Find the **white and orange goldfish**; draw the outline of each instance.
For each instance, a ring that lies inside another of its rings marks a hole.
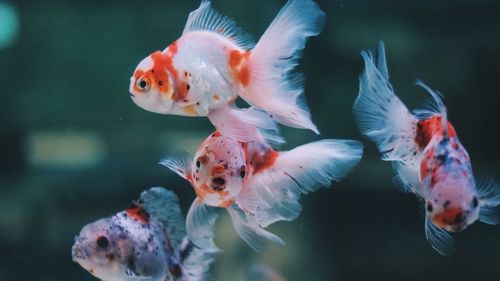
[[[131,78],[130,91],[133,101],[143,109],[156,113],[189,116],[207,116],[221,133],[242,141],[252,141],[255,137],[248,128],[256,126],[262,129],[273,129],[274,124],[265,116],[253,115],[254,111],[247,111],[237,108],[234,103],[238,95],[251,105],[267,112],[278,122],[292,127],[309,129],[319,134],[316,127],[311,120],[309,110],[303,99],[303,82],[300,75],[291,72],[297,63],[307,38],[319,34],[323,26],[324,14],[315,2],[308,0],[289,0],[262,36],[257,44],[253,43],[251,37],[238,27],[234,21],[213,9],[209,0],[203,0],[199,8],[190,14],[181,37],[162,51],[157,51],[148,56],[140,62]]]
[[[317,190],[322,186],[330,187],[331,181],[340,181],[360,160],[363,149],[361,143],[351,140],[322,140],[303,145],[289,151],[276,151],[261,138],[252,142],[243,142],[235,140],[216,131],[201,144],[192,160],[188,157],[174,157],[165,159],[161,163],[187,180],[193,187],[197,196],[187,215],[187,231],[190,239],[198,247],[213,246],[213,231],[212,227],[217,215],[216,208],[225,208],[229,213],[236,231],[243,240],[256,250],[261,250],[266,240],[281,244],[285,243],[279,237],[265,230],[264,227],[281,220],[291,221],[299,215],[302,207],[298,201],[301,195]]]
[[[444,256],[451,256],[456,252],[453,238],[449,233],[463,230],[477,220],[490,224],[500,224],[500,214],[496,208],[500,203],[500,186],[493,181],[478,183],[473,174],[469,155],[458,139],[455,129],[448,120],[447,111],[440,93],[434,91],[418,80],[417,84],[431,94],[433,104],[427,108],[415,110],[412,114],[395,94],[389,80],[383,43],[381,41],[378,51],[378,60],[372,52],[362,51],[366,69],[361,76],[359,94],[354,104],[354,112],[361,132],[377,144],[383,160],[392,161],[397,174],[395,183],[405,191],[413,192],[425,201],[425,231],[427,239],[434,249]]]
[[[197,249],[185,236],[185,229],[184,220],[181,214],[177,197],[172,191],[156,187],[142,193],[139,201],[133,203],[131,207],[110,217],[101,219],[85,226],[76,238],[72,250],[73,260],[96,277],[104,281],[196,281],[207,280],[209,266],[213,259],[217,249]]]

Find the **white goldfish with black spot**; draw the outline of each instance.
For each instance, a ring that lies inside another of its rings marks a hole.
[[[180,210],[177,196],[172,192],[162,188],[156,187],[142,193],[140,199],[127,209],[112,216],[98,220],[85,226],[76,238],[72,250],[73,260],[96,277],[104,281],[196,281],[207,280],[209,265],[213,261],[216,249],[198,249],[185,237],[185,223]]]
[[[380,42],[377,61],[374,53],[362,51],[365,64],[365,70],[360,79],[360,90],[354,105],[354,112],[361,132],[377,144],[383,160],[392,161],[396,172],[395,183],[405,191],[413,192],[425,202],[425,232],[427,239],[434,249],[444,256],[452,256],[455,252],[454,240],[450,233],[464,230],[477,220],[490,224],[500,224],[500,186],[492,180],[478,183],[473,174],[471,162],[467,152],[460,142],[453,126],[448,120],[447,112],[441,93],[434,91],[418,80],[417,84],[429,92],[432,98],[428,107],[410,112],[395,94],[389,80],[383,43]]]

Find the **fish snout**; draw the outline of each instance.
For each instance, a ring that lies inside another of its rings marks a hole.
[[[81,260],[86,258],[87,256],[87,254],[85,250],[77,243],[75,243],[72,248],[72,259],[74,262],[78,262],[78,260]]]

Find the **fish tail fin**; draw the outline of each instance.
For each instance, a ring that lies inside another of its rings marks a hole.
[[[248,62],[249,79],[248,84],[243,86],[240,96],[249,103],[272,114],[274,119],[283,124],[291,127],[309,129],[319,134],[317,127],[311,120],[310,113],[303,96],[303,81],[302,76],[291,72],[297,64],[308,37],[317,35],[321,32],[324,22],[324,14],[316,3],[311,0],[289,0],[276,17],[262,36],[250,55]]]
[[[477,186],[479,206],[480,209],[479,214],[479,220],[485,223],[495,225],[500,224],[500,185],[495,180],[491,179],[486,179],[479,182]]]
[[[199,248],[190,241],[188,237],[184,237],[181,244],[177,247],[175,252],[170,261],[169,268],[172,274],[180,278],[174,280],[193,281],[207,281],[212,279],[209,271],[210,264],[215,261],[215,256],[220,251],[216,248]]]
[[[382,155],[382,159],[388,161],[400,161],[411,167],[417,168],[419,151],[415,141],[416,137],[418,119],[413,115],[395,94],[389,80],[385,57],[385,51],[383,42],[380,42],[378,48],[378,57],[373,53],[369,51],[361,51],[365,65],[365,69],[360,78],[360,87],[358,96],[353,106],[353,112],[361,133],[365,135],[375,143]]]
[[[180,208],[178,196],[173,191],[160,187],[154,187],[141,193],[139,201],[137,201],[137,205],[141,207],[151,216],[161,223],[174,247],[180,244],[183,238],[186,234],[185,225],[185,221]]]
[[[261,252],[266,246],[266,242],[270,241],[277,244],[285,245],[284,241],[276,235],[269,232],[262,228],[252,216],[248,213],[243,210],[235,204],[233,204],[227,208],[227,209],[233,224],[233,226],[238,235],[250,246],[255,250]]]
[[[277,221],[284,220],[290,221],[296,218],[302,210],[299,202],[300,196],[316,190],[323,186],[329,187],[332,181],[338,182],[347,175],[350,170],[360,161],[364,149],[360,142],[352,140],[322,140],[303,145],[286,152],[280,152],[272,166],[253,175],[249,180],[248,184],[251,188],[246,189],[236,201],[239,206],[252,214],[259,224],[265,227]]]

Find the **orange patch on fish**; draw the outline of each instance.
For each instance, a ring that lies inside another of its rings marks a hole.
[[[416,133],[415,142],[422,151],[427,145],[435,134],[443,134],[441,116],[437,115],[426,119],[418,121],[417,125],[417,129]],[[456,137],[456,132],[454,128],[450,122],[448,122],[447,127],[448,137]]]
[[[126,209],[126,213],[130,216],[137,219],[138,220],[143,223],[148,223],[150,219],[150,215],[145,210],[138,206],[134,204],[132,206]]]
[[[241,85],[246,86],[249,84],[250,76],[250,72],[248,64],[248,60],[252,52],[248,51],[241,52],[237,50],[232,50],[229,54],[228,64],[229,64],[234,79],[240,82]]]
[[[433,215],[432,220],[433,224],[434,224],[439,227],[443,228],[447,226],[452,225],[459,224],[463,222],[463,212],[462,208],[458,207],[447,207],[440,213]]]
[[[279,154],[280,153],[276,151],[270,148],[266,150],[264,154],[255,153],[251,156],[250,161],[250,162],[253,166],[254,170],[253,173],[256,174],[259,172],[272,166],[276,160]]]
[[[184,112],[185,112],[190,115],[193,116],[197,116],[198,114],[197,110],[196,109],[195,105],[189,105],[184,107],[183,108]]]
[[[212,167],[212,175],[215,175],[224,173],[225,169],[224,166],[220,165],[217,165]]]

